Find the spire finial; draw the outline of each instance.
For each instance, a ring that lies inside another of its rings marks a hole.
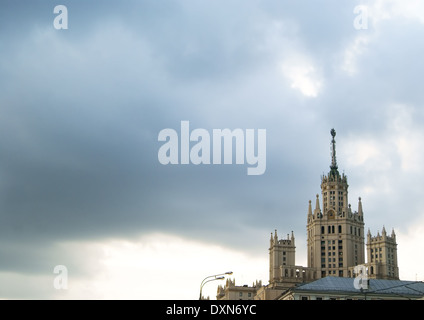
[[[331,160],[330,171],[329,176],[331,176],[335,179],[337,177],[339,177],[338,166],[337,167],[336,154],[335,140],[336,132],[334,128],[330,131],[332,137],[331,144]]]
[[[338,167],[337,166],[336,155],[335,140],[336,132],[334,128],[330,131],[332,138],[332,142],[331,140],[332,146],[332,160],[330,168],[332,169],[336,169],[336,171]]]
[[[312,215],[312,211],[311,200],[309,200],[308,213],[308,217]]]
[[[315,211],[319,212],[320,210],[319,200],[319,196],[320,195],[316,194],[316,198]]]

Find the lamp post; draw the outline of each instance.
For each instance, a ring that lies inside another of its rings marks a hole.
[[[227,272],[219,274],[209,276],[203,279],[200,286],[200,291],[199,300],[202,300],[202,292],[203,286],[207,283],[211,281],[220,280],[224,279],[225,277],[225,275],[230,275],[234,273],[232,271],[228,271],[230,272]],[[211,278],[213,279],[210,279]],[[207,280],[208,279],[210,280]]]

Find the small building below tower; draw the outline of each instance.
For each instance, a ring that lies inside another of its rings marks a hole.
[[[256,281],[250,288],[248,285],[238,286],[235,285],[235,279],[231,280],[232,279],[227,279],[224,287],[219,284],[217,291],[217,300],[253,300],[257,293],[258,289],[262,288],[262,281]]]

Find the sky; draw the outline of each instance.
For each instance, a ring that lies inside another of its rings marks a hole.
[[[421,87],[424,70],[424,3],[419,0],[320,1],[256,0],[93,1],[7,0],[1,2],[0,20],[0,299],[198,299],[201,280],[207,276],[231,271],[237,285],[252,284],[256,279],[268,284],[268,250],[270,233],[277,229],[280,237],[293,231],[296,238],[296,264],[306,266],[306,222],[308,203],[320,190],[321,176],[330,170],[330,129],[335,127],[338,168],[348,176],[350,202],[355,211],[361,196],[366,229],[375,235],[384,228],[396,231],[401,280],[424,280],[424,196],[424,92]],[[266,130],[266,171],[260,175],[247,175],[248,164],[161,164],[157,154],[165,142],[157,140],[162,129],[173,129],[181,137],[181,121],[189,121],[190,130],[201,129],[211,134],[216,129]],[[206,283],[202,293],[215,299],[217,286],[224,281]],[[66,6],[67,20],[63,11],[54,13],[56,5]],[[55,267],[65,266],[67,281],[56,284],[66,276]]]

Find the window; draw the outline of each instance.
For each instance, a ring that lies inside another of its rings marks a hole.
[[[342,233],[342,227],[340,224],[338,227],[338,233]]]
[[[301,300],[308,300],[310,299],[306,296],[301,296]]]
[[[324,234],[325,229],[323,225],[321,228],[321,234]]]
[[[243,295],[243,293],[241,292],[239,292],[239,297],[242,297]]]
[[[251,297],[251,293],[249,291],[248,295],[249,299]]]

